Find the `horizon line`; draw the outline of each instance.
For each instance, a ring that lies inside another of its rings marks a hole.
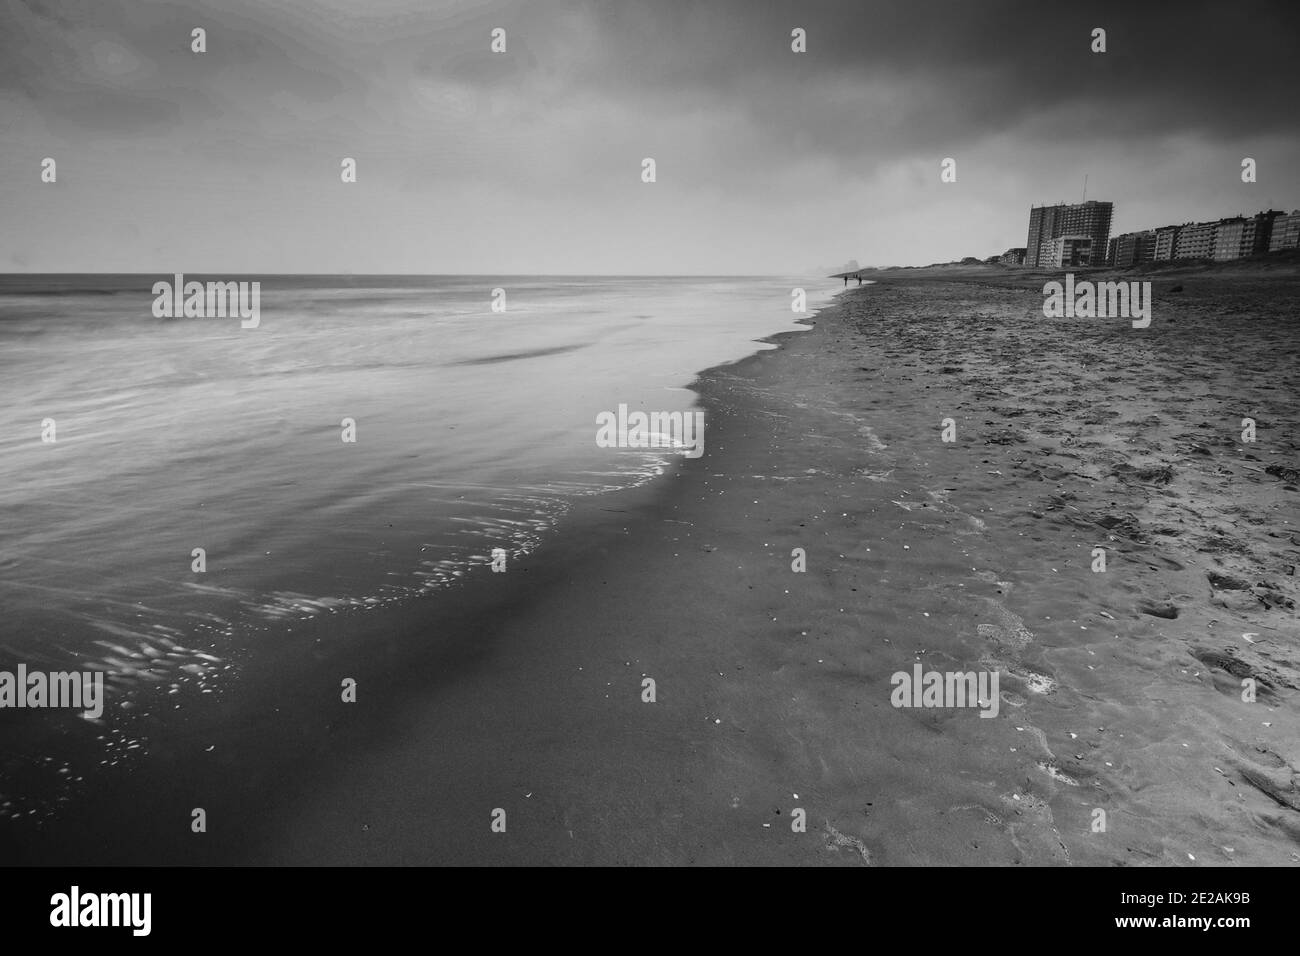
[[[746,274],[740,273],[521,273],[502,272],[488,273],[468,272],[464,273],[410,272],[389,273],[381,272],[272,272],[201,271],[191,272],[170,270],[136,271],[82,271],[68,270],[32,271],[0,270],[0,276],[155,276],[160,275],[241,276],[324,277],[393,278],[456,277],[481,278],[504,277],[531,278],[777,278],[808,274],[799,272]],[[828,278],[835,276],[826,275],[817,277]]]

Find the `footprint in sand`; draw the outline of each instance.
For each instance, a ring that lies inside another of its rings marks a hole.
[[[825,826],[826,836],[826,846],[828,850],[837,851],[842,848],[851,848],[860,854],[865,864],[872,865],[871,854],[863,841],[855,837],[847,836],[827,822]]]
[[[1020,681],[1028,691],[1035,694],[1048,695],[1054,692],[1059,686],[1057,679],[1049,675],[1023,665],[1000,662],[995,662],[1010,676]]]
[[[1039,761],[1036,766],[1053,779],[1070,786],[1079,786],[1078,781],[1066,774],[1056,765],[1048,761]]]

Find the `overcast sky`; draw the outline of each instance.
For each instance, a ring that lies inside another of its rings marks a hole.
[[[1116,203],[1114,232],[1300,205],[1297,3],[1132,4],[781,2],[762,0],[459,0],[0,0],[0,271],[796,274],[857,258],[863,265],[918,264],[993,253],[1024,244],[1029,204],[1080,199],[1086,173],[1089,197]],[[342,158],[357,159],[358,183],[340,182]],[[1241,183],[1241,159],[1257,159],[1258,183]],[[190,52],[192,28],[207,29],[207,53]],[[1107,53],[1089,51],[1094,27],[1107,29]],[[956,159],[957,183],[939,181],[943,158]],[[57,161],[57,183],[39,180],[44,157]],[[489,51],[495,27],[506,29],[507,53]],[[791,52],[791,30],[807,31],[807,53]],[[657,161],[657,183],[640,181],[644,157]]]

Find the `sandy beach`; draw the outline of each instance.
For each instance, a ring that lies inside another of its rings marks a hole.
[[[705,372],[696,384],[709,429],[705,455],[651,485],[607,496],[569,516],[559,535],[501,575],[480,569],[457,591],[379,614],[338,614],[299,627],[282,651],[296,675],[246,680],[238,705],[214,702],[179,721],[140,725],[153,754],[129,776],[108,776],[46,831],[10,834],[11,852],[29,862],[305,864],[1280,865],[1300,863],[1297,576],[1300,559],[1300,325],[1300,283],[1294,268],[1154,272],[1152,325],[1139,331],[1120,319],[1043,319],[1042,275],[1004,270],[902,270],[845,293],[806,330],[777,336],[781,348]],[[997,670],[1001,680],[999,713],[891,707],[891,675],[917,665],[944,671]],[[339,678],[358,680],[358,704],[338,704]],[[208,834],[188,832],[194,806],[207,808]],[[1243,444],[1241,418],[1255,418],[1258,441]],[[942,419],[955,420],[956,441],[941,441]],[[1256,681],[1256,701],[1242,701],[1243,678]],[[489,828],[495,810],[505,810],[505,833]],[[792,571],[795,548],[806,553],[806,572]],[[1106,549],[1106,571],[1094,572],[1096,547]]]

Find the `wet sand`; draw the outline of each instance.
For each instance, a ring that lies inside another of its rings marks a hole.
[[[1149,330],[1119,320],[1042,318],[1042,277],[990,272],[887,274],[821,313],[810,330],[777,337],[783,348],[705,373],[697,384],[707,421],[706,454],[651,487],[604,498],[505,574],[477,573],[456,596],[438,595],[399,611],[331,617],[309,624],[285,644],[283,668],[179,723],[156,720],[149,759],[128,775],[108,776],[40,836],[20,835],[15,851],[28,862],[943,865],[1282,865],[1300,862],[1297,580],[1300,557],[1300,371],[1300,283],[1293,274],[1155,275],[1155,315]],[[892,708],[890,675],[919,661],[928,670],[999,670],[1002,695],[996,720],[965,710]],[[208,809],[208,834],[188,832],[193,806]],[[358,679],[358,703],[340,703],[339,680]],[[1240,443],[1244,416],[1257,419],[1258,443]],[[1241,701],[1241,678],[1258,680],[1257,702]],[[1092,548],[1107,548],[1107,571],[1092,572]],[[941,421],[954,418],[958,440],[941,442]],[[807,572],[792,571],[792,549],[806,549]],[[506,833],[490,831],[494,809],[506,810]],[[644,677],[655,679],[656,702],[642,702]],[[791,830],[794,809],[806,811],[806,833]]]

